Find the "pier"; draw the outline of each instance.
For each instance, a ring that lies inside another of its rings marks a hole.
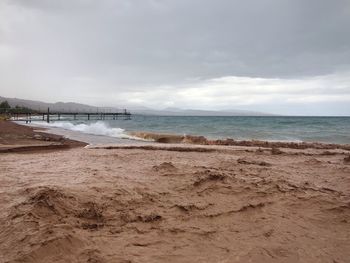
[[[117,119],[130,120],[131,118],[131,113],[125,109],[121,111],[113,112],[81,112],[77,111],[73,112],[61,111],[52,111],[48,108],[46,112],[37,112],[33,113],[23,112],[12,112],[8,114],[12,120],[19,121],[25,121],[26,123],[30,123],[33,121],[46,121],[48,124],[52,121],[66,121],[87,120],[87,121],[94,120],[119,120]]]

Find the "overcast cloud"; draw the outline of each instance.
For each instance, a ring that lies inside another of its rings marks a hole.
[[[58,101],[73,101],[103,106],[141,105],[156,108],[172,107],[206,109],[245,109],[287,114],[350,115],[350,0],[344,0],[125,0],[0,0],[0,95],[53,102]]]

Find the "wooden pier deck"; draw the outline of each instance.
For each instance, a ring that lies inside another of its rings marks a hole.
[[[48,108],[47,112],[25,113],[17,112],[13,113],[9,113],[10,119],[17,121],[25,121],[26,123],[30,123],[33,121],[45,121],[48,123],[52,121],[63,121],[86,120],[115,120],[119,119],[130,120],[131,118],[131,113],[125,109],[119,112],[81,112],[77,111],[73,112],[61,111],[51,111]]]

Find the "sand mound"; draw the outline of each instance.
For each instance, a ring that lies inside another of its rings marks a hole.
[[[272,148],[271,149],[271,154],[274,155],[278,155],[283,153],[283,151],[282,151],[278,148],[274,147]]]
[[[205,171],[196,172],[195,174],[196,178],[195,182],[192,184],[195,186],[200,186],[206,183],[224,182],[228,177],[226,174],[213,171],[209,170],[205,170]]]
[[[244,158],[240,158],[236,161],[240,164],[250,165],[267,166],[271,166],[271,164],[264,161],[260,161]]]
[[[174,166],[172,162],[164,162],[159,165],[156,165],[152,167],[153,170],[157,172],[176,172],[178,169]]]
[[[51,223],[64,223],[74,225],[80,222],[80,226],[84,228],[94,229],[99,226],[103,226],[104,219],[102,213],[102,208],[92,201],[87,202],[78,198],[78,197],[58,188],[48,187],[38,187],[40,188],[27,189],[26,192],[30,194],[27,200],[17,205],[16,206],[12,214],[12,218],[24,216],[27,218],[38,219],[47,221]]]
[[[72,212],[76,206],[76,200],[73,196],[69,196],[61,190],[54,188],[47,187],[43,187],[38,189],[30,189],[29,192],[35,192],[31,196],[27,201],[22,204],[31,206],[30,213],[31,213],[38,217],[46,218],[50,216],[55,215],[59,217],[64,217]]]
[[[306,159],[308,160],[304,161],[305,164],[314,165],[319,165],[323,162],[315,158],[309,158],[311,159]]]
[[[42,240],[42,241],[34,245],[29,252],[19,257],[13,261],[15,262],[71,262],[72,256],[79,257],[80,252],[84,246],[84,242],[78,238],[70,234],[62,234],[52,233],[51,237],[44,235],[39,236]]]
[[[206,145],[208,144],[208,140],[203,136],[193,136],[188,135],[184,136],[181,142],[184,143],[193,144]]]
[[[97,263],[107,263],[108,261],[104,259],[102,255],[100,250],[96,249],[85,249],[78,257],[78,262]],[[122,262],[124,261],[116,261],[118,262]],[[124,262],[127,263],[125,260]]]
[[[102,208],[92,201],[86,202],[85,198],[74,195],[65,190],[55,187],[36,187],[27,189],[23,193],[29,196],[22,202],[14,206],[8,217],[11,223],[6,229],[9,234],[13,231],[20,231],[17,235],[9,237],[7,243],[9,249],[19,247],[22,252],[20,255],[15,254],[11,255],[14,262],[70,262],[71,258],[78,258],[80,253],[83,253],[84,248],[89,242],[81,238],[73,229],[79,230],[94,231],[103,227],[105,221]]]

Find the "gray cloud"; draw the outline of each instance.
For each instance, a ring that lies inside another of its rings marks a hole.
[[[185,82],[197,80],[202,83],[209,79],[230,76],[241,76],[255,78],[299,79],[350,71],[350,2],[346,0],[249,0],[245,1],[231,0],[174,0],[103,0],[99,1],[85,0],[56,1],[44,0],[7,0],[0,2],[0,59],[1,89],[7,94],[15,94],[46,93],[43,98],[53,97],[78,100],[79,96],[88,100],[98,90],[109,92],[151,92],[155,87],[168,86],[179,87]],[[72,90],[84,90],[84,95]]]

